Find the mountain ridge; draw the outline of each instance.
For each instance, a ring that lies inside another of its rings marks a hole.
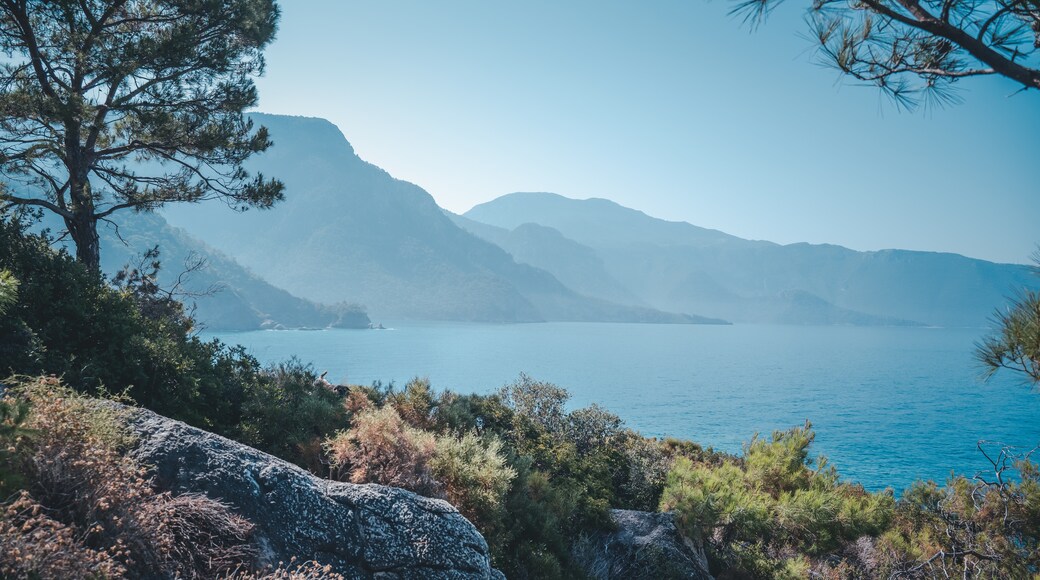
[[[911,324],[937,326],[985,326],[992,312],[1014,291],[1033,282],[1025,266],[988,262],[950,253],[891,249],[861,252],[833,244],[796,243],[784,245],[758,240],[749,240],[686,223],[663,220],[601,198],[579,200],[542,192],[517,192],[474,206],[463,218],[509,231],[529,222],[555,229],[574,242],[586,245],[599,256],[611,276],[648,306],[669,310],[692,310],[741,322],[790,322],[793,311],[804,310],[803,322],[870,324]],[[524,256],[537,266],[546,257]]]
[[[249,168],[282,179],[287,185],[286,199],[271,211],[248,211],[232,220],[212,202],[165,209],[166,219],[230,255],[272,283],[302,297],[326,303],[347,299],[364,303],[373,317],[385,318],[500,322],[577,321],[716,323],[723,321],[643,307],[613,303],[601,298],[582,296],[542,269],[516,262],[506,251],[458,227],[443,212],[430,194],[415,184],[393,178],[388,172],[359,158],[342,133],[327,120],[258,114],[251,117],[268,128],[275,145],[267,152],[249,161]]]

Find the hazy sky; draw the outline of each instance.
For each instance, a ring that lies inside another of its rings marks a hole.
[[[263,112],[325,117],[339,126],[361,157],[429,191],[442,207],[458,212],[513,191],[549,191],[576,198],[604,197],[666,219],[682,220],[744,237],[781,242],[835,243],[862,250],[893,248],[950,251],[998,261],[1025,262],[1040,238],[1040,91],[1014,94],[1016,86],[996,78],[960,82],[965,103],[940,110],[900,113],[873,88],[857,86],[815,63],[798,0],[782,8],[756,33],[726,13],[732,4],[721,0],[589,0],[503,2],[498,0],[281,0],[283,15],[278,39],[268,52],[268,72],[258,83]]]

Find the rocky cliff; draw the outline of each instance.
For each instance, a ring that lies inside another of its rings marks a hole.
[[[251,448],[144,410],[132,410],[127,421],[139,439],[130,453],[137,460],[153,469],[158,486],[176,492],[198,492],[226,503],[256,526],[254,538],[261,549],[261,565],[288,562],[293,558],[317,561],[350,578],[446,578],[459,579],[502,578],[499,572],[491,568],[487,544],[477,530],[448,503],[386,486],[347,484],[320,479],[295,466]]]

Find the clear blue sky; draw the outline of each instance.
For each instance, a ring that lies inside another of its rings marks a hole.
[[[964,103],[940,110],[900,113],[873,88],[857,86],[815,63],[798,1],[787,3],[756,33],[726,13],[732,5],[722,0],[631,1],[591,0],[501,2],[497,0],[281,0],[283,15],[278,39],[268,52],[268,72],[258,83],[263,112],[325,117],[338,125],[363,158],[427,189],[442,207],[458,212],[512,191],[549,191],[576,198],[604,197],[666,219],[683,220],[744,237],[781,242],[835,243],[858,249],[902,248],[956,252],[996,261],[1025,262],[1040,238],[1040,92],[1013,94],[1017,87],[998,78],[962,81]]]

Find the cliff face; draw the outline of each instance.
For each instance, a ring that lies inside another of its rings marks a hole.
[[[503,578],[499,572],[491,568],[487,544],[477,530],[448,503],[390,487],[341,483],[320,479],[291,464],[238,443],[147,411],[134,409],[127,421],[139,440],[130,454],[142,464],[153,467],[158,486],[176,492],[197,492],[222,501],[256,525],[254,537],[261,550],[263,564],[313,559],[350,578]]]

